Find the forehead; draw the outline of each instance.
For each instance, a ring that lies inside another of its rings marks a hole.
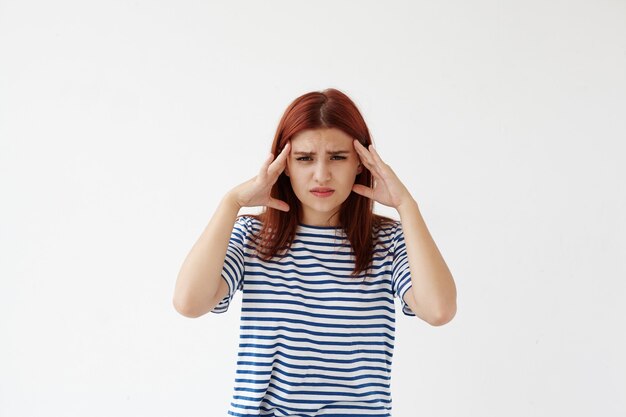
[[[352,144],[353,138],[337,128],[322,128],[320,129],[309,129],[300,132],[291,139],[292,149],[301,148],[324,148],[337,147],[341,146],[350,149]]]

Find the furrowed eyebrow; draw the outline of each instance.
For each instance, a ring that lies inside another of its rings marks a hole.
[[[330,155],[349,154],[350,152],[346,150],[341,150],[339,151],[328,151],[326,152],[329,156]],[[312,155],[317,155],[316,152],[310,152],[296,151],[298,152],[293,152],[294,155],[303,155],[307,156]]]

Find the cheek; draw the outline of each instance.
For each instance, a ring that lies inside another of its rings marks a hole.
[[[354,175],[358,174],[359,168],[358,163],[356,164],[347,166],[345,170],[343,171],[345,172],[347,176],[353,177]]]
[[[303,183],[302,174],[296,170],[294,171],[290,171],[289,179],[291,183],[293,188],[301,188],[301,187]]]

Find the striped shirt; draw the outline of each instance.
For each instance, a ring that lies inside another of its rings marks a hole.
[[[392,402],[390,386],[395,334],[395,311],[394,298],[399,298],[405,315],[416,316],[402,298],[411,285],[408,260],[400,221],[375,229],[374,250],[370,273],[350,277],[355,258],[345,232],[339,227],[327,227],[299,224],[291,247],[285,255],[264,262],[254,252],[254,247],[249,240],[251,233],[260,231],[262,223],[251,216],[241,216],[235,221],[221,274],[229,287],[229,293],[211,312],[225,313],[237,290],[242,290],[239,348],[233,397],[228,410],[230,416],[310,417],[317,416],[391,416]]]

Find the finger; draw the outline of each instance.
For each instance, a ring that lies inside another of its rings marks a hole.
[[[273,159],[273,155],[271,152],[263,163],[261,167],[259,172],[259,176],[264,179],[270,164]]]
[[[383,166],[385,164],[375,148],[373,144],[372,143],[369,147],[370,152],[375,162],[376,161],[379,165]]]
[[[356,149],[362,161],[368,168],[374,165],[374,161],[367,149],[360,143],[361,142],[355,141],[359,143],[355,145],[355,149]]]
[[[268,171],[271,171],[272,174],[279,174],[283,171],[286,164],[286,160],[289,154],[290,150],[290,142],[288,141],[283,148],[276,159],[272,163],[269,167]]]
[[[290,208],[288,204],[286,202],[270,197],[267,206],[271,207],[275,209],[287,212]]]
[[[364,148],[365,149],[364,145],[358,140],[356,138],[353,142],[355,150],[359,153],[359,155],[363,153]]]
[[[359,154],[362,162],[369,171],[375,176],[382,176],[378,165],[371,155],[364,146],[359,143],[358,148],[355,146],[358,150],[357,151]]]
[[[358,194],[368,198],[372,199],[374,194],[374,190],[372,188],[365,186],[361,184],[354,184],[352,190],[353,191]]]
[[[382,159],[373,145],[369,145],[370,150],[369,154],[376,168],[378,174],[381,178],[385,178],[388,173],[388,166]]]

